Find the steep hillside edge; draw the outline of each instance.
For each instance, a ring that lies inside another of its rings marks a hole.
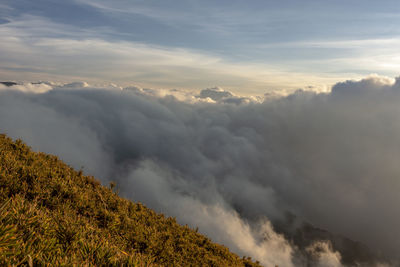
[[[110,188],[103,186],[93,177],[83,175],[81,171],[76,171],[64,163],[55,156],[34,152],[20,140],[14,141],[5,135],[0,135],[0,265],[23,265],[34,266],[49,265],[110,266],[114,265],[125,266],[261,266],[247,258],[242,258],[230,252],[226,247],[214,243],[208,238],[185,226],[179,225],[174,218],[168,218],[151,210],[139,203],[134,203],[120,197]]]

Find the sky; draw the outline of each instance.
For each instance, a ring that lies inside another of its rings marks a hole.
[[[133,84],[144,87],[197,90],[218,86],[243,94],[261,94],[273,90],[291,90],[301,88],[311,88],[315,90],[325,90],[340,80],[359,79],[372,73],[392,77],[397,77],[400,64],[400,53],[397,48],[400,44],[400,4],[396,1],[372,1],[350,0],[325,1],[307,0],[297,1],[256,0],[252,1],[224,0],[219,1],[179,0],[152,1],[122,0],[109,1],[101,0],[68,0],[64,1],[46,0],[0,0],[0,79],[21,81],[54,80],[67,82],[81,80],[102,83]]]
[[[400,4],[396,1],[326,0],[204,1],[100,0],[0,0],[0,80],[21,82],[10,87],[0,83],[0,130],[13,138],[22,138],[32,149],[56,155],[72,166],[100,179],[103,184],[116,180],[122,195],[192,226],[241,255],[249,255],[268,266],[300,266],[318,251],[323,262],[308,266],[341,266],[349,254],[359,263],[358,247],[342,237],[366,244],[375,254],[374,264],[384,258],[393,264],[387,266],[399,266],[400,231],[399,184],[400,130],[400,27]],[[306,236],[307,243],[293,245],[294,234],[303,229],[303,222],[332,233],[327,243],[319,244]]]

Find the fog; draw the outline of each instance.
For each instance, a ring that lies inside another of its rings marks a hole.
[[[55,154],[72,166],[97,177],[106,185],[111,181],[115,181],[120,194],[170,216],[175,216],[180,223],[196,227],[214,241],[224,244],[238,254],[252,257],[266,266],[342,266],[342,254],[330,243],[335,240],[318,240],[303,247],[292,240],[289,234],[305,223],[367,245],[380,258],[367,264],[378,265],[387,259],[389,264],[396,265],[400,252],[400,194],[400,163],[400,81],[377,76],[370,76],[360,81],[348,81],[335,84],[330,93],[318,93],[299,90],[286,96],[272,97],[241,97],[220,88],[209,88],[197,93],[174,90],[145,89],[137,87],[121,88],[113,85],[96,87],[83,83],[66,84],[46,83],[32,84],[28,83],[10,86],[0,85],[0,131],[14,138],[21,138],[34,149]]]

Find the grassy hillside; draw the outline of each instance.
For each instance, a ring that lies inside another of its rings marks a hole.
[[[102,186],[95,178],[83,175],[65,164],[55,156],[33,152],[21,140],[13,141],[4,135],[0,136],[0,265],[23,265],[34,266],[47,265],[108,266],[112,265],[127,266],[260,266],[249,259],[240,258],[225,247],[211,242],[208,238],[185,226],[181,226],[172,218],[167,218],[138,203],[134,203],[120,197],[109,188]]]

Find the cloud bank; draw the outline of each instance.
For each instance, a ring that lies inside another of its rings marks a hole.
[[[94,88],[84,82],[66,85],[47,83],[6,86],[0,84],[0,130],[15,138],[21,138],[36,150],[57,154],[68,163],[98,177],[105,183],[116,181],[121,194],[171,216],[176,216],[179,222],[188,224],[240,254],[251,256],[267,266],[337,266],[360,263],[364,266],[375,266],[385,259],[394,266],[399,259],[400,236],[399,183],[400,129],[400,81],[376,76],[370,76],[360,81],[348,81],[336,84],[329,93],[299,91],[283,97],[239,97],[220,88],[206,89],[197,94],[180,91],[168,91],[145,89],[137,87],[121,88],[112,85],[105,88]],[[341,236],[366,244],[375,253],[365,256],[363,246]]]

